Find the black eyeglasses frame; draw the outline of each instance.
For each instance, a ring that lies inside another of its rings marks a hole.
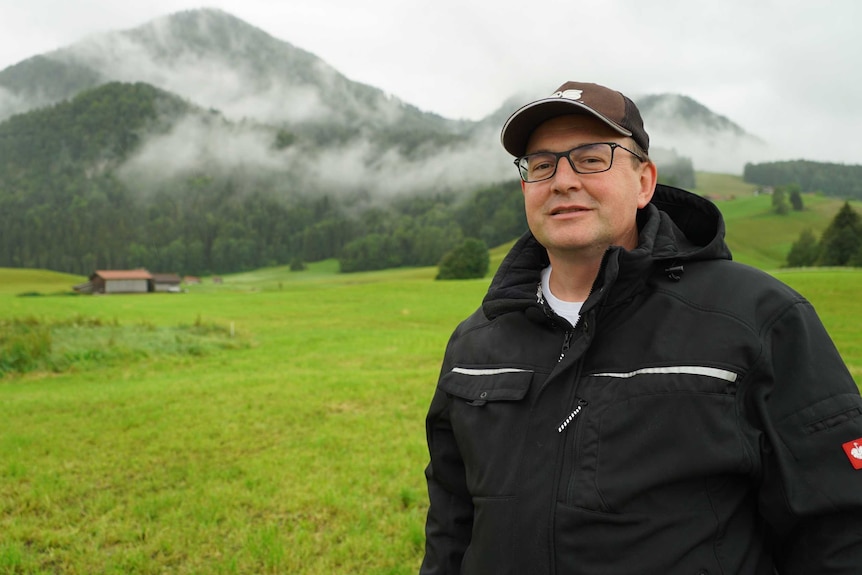
[[[620,148],[635,156],[639,161],[644,162],[644,157],[628,148],[620,144],[613,142],[592,142],[594,143],[583,144],[562,152],[539,152],[518,157],[513,162],[518,170],[521,180],[526,183],[534,183],[544,181],[555,177],[560,158],[566,157],[570,166],[577,174],[586,175],[608,172],[613,166],[615,153],[616,148]],[[611,149],[611,157],[610,162],[607,168],[595,171],[582,171],[577,169],[571,159],[571,153],[579,149],[597,145],[608,145]],[[548,176],[537,180],[527,180],[525,176],[525,169],[521,167],[521,162],[526,159],[539,154],[547,155],[551,155],[555,157],[554,171]]]

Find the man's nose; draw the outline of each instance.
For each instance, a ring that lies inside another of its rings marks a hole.
[[[553,188],[558,188],[562,191],[572,187],[580,187],[581,181],[581,175],[575,171],[568,156],[557,158],[557,165],[555,173],[553,177]]]

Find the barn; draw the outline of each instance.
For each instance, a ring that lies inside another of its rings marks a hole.
[[[178,274],[166,273],[152,273],[152,291],[159,292],[181,292],[181,279]]]
[[[105,294],[120,293],[148,293],[151,289],[152,275],[145,268],[135,270],[98,270],[91,275],[88,284],[83,284],[83,289],[77,290],[87,293],[101,293]]]

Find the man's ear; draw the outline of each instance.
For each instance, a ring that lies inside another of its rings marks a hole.
[[[638,201],[638,208],[644,208],[650,201],[654,194],[657,182],[657,168],[655,164],[651,162],[643,162],[640,168],[640,182],[641,188]]]

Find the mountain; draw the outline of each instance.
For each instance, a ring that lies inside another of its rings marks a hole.
[[[237,166],[263,169],[300,167],[294,171],[298,188],[321,187],[346,193],[379,193],[389,196],[409,191],[436,189],[464,189],[512,177],[513,170],[506,155],[496,144],[496,134],[479,123],[451,120],[418,109],[371,86],[351,81],[319,58],[272,36],[220,10],[204,9],[183,12],[160,18],[131,30],[96,35],[65,48],[29,59],[0,72],[0,119],[71,97],[79,91],[113,81],[147,83],[222,114],[231,125],[202,125],[196,120],[179,122],[173,132],[143,144],[138,156],[130,160],[130,171],[165,176],[182,170],[178,158],[206,159],[220,164],[225,171]],[[261,125],[287,132],[281,143],[292,143],[274,152],[271,148],[271,138]]]
[[[406,155],[408,168],[414,158],[442,157],[448,166],[465,149],[481,154],[483,170],[463,169],[473,176],[467,185],[498,179],[499,170],[512,171],[507,156],[496,148],[499,127],[516,104],[513,100],[481,122],[453,121],[416,108],[373,87],[351,81],[321,59],[217,9],[202,9],[171,14],[133,29],[97,34],[67,47],[25,60],[0,72],[0,119],[70,98],[81,91],[112,81],[147,83],[178,95],[201,107],[217,110],[233,123],[246,121],[288,129],[302,140],[345,149],[344,169]],[[763,144],[733,123],[683,95],[644,96],[638,100],[655,146],[693,160],[696,169],[739,172],[749,157],[740,158],[741,152],[763,154]],[[392,187],[400,189],[420,175],[435,175],[433,185],[456,186],[460,183],[450,175],[454,171],[435,165],[429,169],[409,169],[412,176]]]
[[[651,138],[651,145],[664,150],[672,150],[686,157],[693,158],[697,169],[717,172],[740,173],[747,162],[759,161],[769,155],[769,145],[758,137],[750,134],[729,119],[713,112],[690,97],[677,94],[645,95],[635,99]]]
[[[97,268],[138,267],[200,275],[353,254],[354,261],[431,265],[461,237],[479,237],[491,246],[509,240],[525,229],[520,191],[512,161],[499,144],[499,128],[521,100],[511,99],[482,121],[456,121],[425,112],[378,89],[348,79],[325,62],[222,11],[205,9],[163,17],[131,30],[100,34],[47,54],[37,55],[0,72],[0,266],[47,268],[86,274]],[[729,150],[713,149],[702,157],[685,139],[696,132],[712,143],[746,138],[742,130],[685,97],[659,96],[642,102],[653,145],[650,150],[668,184],[693,185],[693,166],[710,169],[709,161],[730,158]]]
[[[280,40],[220,10],[202,9],[165,16],[135,29],[95,35],[68,47],[24,61],[0,73],[0,86],[6,89],[7,104],[0,112],[0,117],[66,99],[83,90],[109,81],[145,82],[182,96],[202,106],[217,109],[233,120],[249,119],[274,124],[338,123],[352,130],[377,129],[380,124],[390,128],[419,128],[440,132],[458,131],[460,124],[419,110],[375,88],[351,81],[316,56]]]

